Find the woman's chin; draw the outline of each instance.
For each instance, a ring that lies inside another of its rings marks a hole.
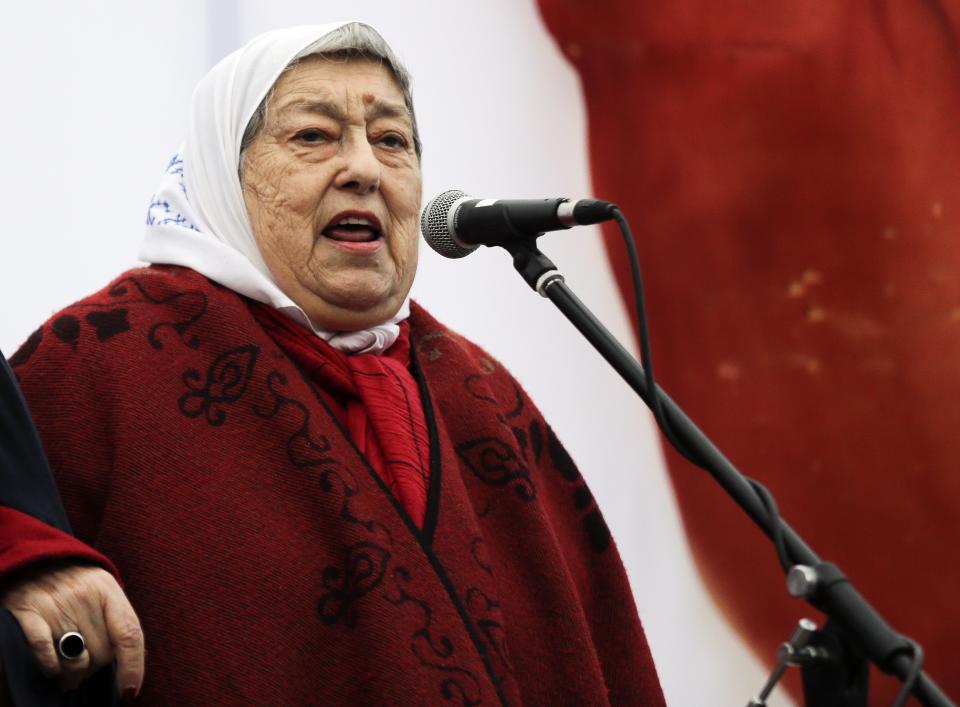
[[[372,327],[387,321],[397,313],[404,297],[386,295],[381,292],[362,292],[354,291],[349,295],[342,296],[328,295],[321,301],[315,301],[308,307],[303,307],[313,324],[319,328],[334,331],[350,331]]]

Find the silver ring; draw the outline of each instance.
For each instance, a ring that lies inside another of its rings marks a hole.
[[[72,631],[62,635],[57,642],[57,651],[60,657],[69,661],[80,659],[86,649],[84,637],[78,632]]]

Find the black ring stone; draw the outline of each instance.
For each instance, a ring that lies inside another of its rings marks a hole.
[[[76,634],[64,636],[59,645],[61,654],[68,659],[74,659],[81,656],[85,649],[85,643],[82,637]]]

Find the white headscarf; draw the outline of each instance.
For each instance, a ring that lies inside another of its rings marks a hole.
[[[138,256],[149,263],[184,265],[245,296],[272,306],[342,351],[383,353],[399,335],[398,323],[409,315],[409,299],[405,300],[395,318],[369,329],[349,332],[334,332],[317,329],[302,310],[279,288],[262,257],[251,228],[238,176],[241,140],[250,118],[285,68],[295,59],[310,53],[316,42],[348,22],[321,25],[303,26],[261,34],[240,49],[223,58],[199,83],[193,94],[187,139],[167,166],[165,175],[148,208],[146,235]]]

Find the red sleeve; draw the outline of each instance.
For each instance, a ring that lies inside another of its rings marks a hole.
[[[99,566],[111,572],[119,583],[120,579],[117,569],[107,557],[71,535],[46,524],[22,512],[4,507],[0,507],[0,577],[37,561],[64,558],[69,558]]]

